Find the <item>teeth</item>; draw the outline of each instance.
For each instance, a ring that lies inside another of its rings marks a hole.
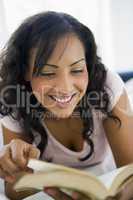
[[[70,101],[70,100],[72,96],[65,98],[61,98],[61,99],[54,96],[52,96],[57,102],[61,103],[65,103],[69,101]]]

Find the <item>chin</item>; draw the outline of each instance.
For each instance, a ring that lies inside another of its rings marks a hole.
[[[57,111],[52,110],[50,111],[55,118],[63,119],[68,118],[72,116],[73,110],[71,111],[59,111],[55,110]]]

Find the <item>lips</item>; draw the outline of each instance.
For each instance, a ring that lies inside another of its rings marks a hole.
[[[63,104],[69,103],[72,99],[74,95],[75,97],[75,92],[73,95],[69,95],[68,97],[68,95],[64,97],[65,96],[61,97],[62,96],[49,95],[52,99],[58,103]]]

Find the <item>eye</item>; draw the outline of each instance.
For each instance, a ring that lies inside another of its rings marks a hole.
[[[49,72],[41,72],[40,71],[39,76],[42,76],[51,77],[55,75],[55,73]]]
[[[78,69],[80,70],[72,70],[71,73],[78,74],[83,72],[83,69]]]

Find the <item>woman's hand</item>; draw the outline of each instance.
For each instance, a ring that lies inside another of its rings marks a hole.
[[[11,142],[3,147],[0,152],[0,177],[4,179],[8,182],[12,182],[15,181],[15,174],[23,170],[26,170],[27,168],[27,163],[30,157],[31,158],[38,158],[40,154],[40,151],[32,145],[20,139],[13,139]]]
[[[44,190],[44,192],[51,196],[53,198],[55,199],[53,200],[91,200],[91,198],[87,197],[84,195],[78,192],[76,192],[74,191],[70,197],[68,194],[67,194],[58,189],[59,188],[53,187],[45,187]]]

